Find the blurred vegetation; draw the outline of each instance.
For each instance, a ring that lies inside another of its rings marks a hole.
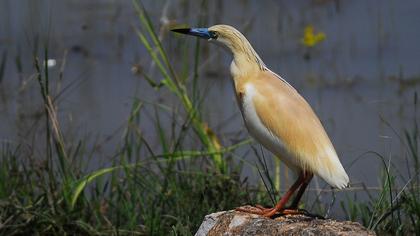
[[[87,140],[70,141],[61,131],[56,99],[60,92],[52,93],[47,63],[48,57],[48,46],[41,55],[34,53],[34,69],[43,103],[43,131],[34,135],[45,140],[45,147],[33,146],[22,143],[3,143],[0,150],[0,235],[25,235],[40,234],[63,235],[69,234],[82,235],[193,235],[206,214],[217,211],[231,209],[244,204],[271,205],[280,194],[278,161],[275,173],[276,178],[272,179],[264,156],[255,150],[259,162],[258,169],[262,182],[257,185],[250,185],[247,179],[241,178],[241,173],[247,162],[234,151],[238,148],[251,143],[248,139],[225,146],[221,144],[217,134],[209,127],[202,114],[203,94],[197,84],[200,44],[198,39],[193,50],[185,46],[186,53],[194,52],[193,62],[179,60],[182,69],[194,72],[193,76],[177,72],[170,60],[141,2],[135,1],[134,6],[139,18],[140,26],[136,31],[140,42],[147,50],[160,75],[153,77],[142,71],[138,71],[155,92],[169,91],[173,99],[183,109],[173,109],[157,102],[153,103],[134,98],[131,105],[131,113],[127,119],[123,136],[110,167],[89,171],[85,167],[94,150],[88,150]],[[419,138],[418,121],[414,119],[414,127],[406,130],[400,140],[407,145],[407,153],[401,156],[407,160],[408,179],[380,154],[372,152],[365,154],[376,156],[383,164],[382,184],[378,193],[366,188],[369,197],[369,201],[358,201],[351,191],[346,192],[347,201],[340,202],[347,219],[358,221],[381,234],[420,234]],[[142,131],[141,122],[145,108],[152,109],[160,150],[154,150]],[[313,36],[313,29],[308,31],[306,43],[310,47],[323,40],[321,36]],[[311,207],[320,214],[328,214],[330,209],[320,204]],[[7,56],[4,52],[0,65],[0,83]],[[163,118],[169,117],[172,129],[165,129]],[[414,99],[414,110],[417,106],[417,94]]]
[[[311,25],[307,25],[304,29],[304,33],[302,38],[301,41],[303,45],[310,48],[315,46],[326,39],[326,37],[325,33],[321,32],[319,32],[315,33],[314,27]]]

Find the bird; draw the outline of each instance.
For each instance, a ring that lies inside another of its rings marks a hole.
[[[268,68],[243,34],[233,27],[228,25],[219,24],[206,28],[176,28],[170,30],[179,33],[199,37],[227,48],[233,57],[230,67],[230,72],[233,82],[237,102],[243,118],[244,123],[250,135],[258,142],[278,158],[297,175],[297,179],[275,205],[270,208],[265,208],[259,205],[252,207],[239,207],[237,210],[269,217],[279,214],[299,214],[298,205],[307,187],[314,175],[319,176],[331,186],[338,189],[342,189],[348,186],[349,178],[339,159],[334,147],[321,122],[309,104],[290,83]],[[288,208],[286,205],[295,192],[295,196]]]

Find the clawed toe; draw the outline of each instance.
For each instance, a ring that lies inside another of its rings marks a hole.
[[[305,215],[309,213],[306,210],[302,209],[285,209],[282,211],[282,215]]]
[[[260,215],[264,215],[273,210],[273,208],[265,208],[260,205],[253,206],[245,205],[247,206],[242,206],[235,209],[237,211],[254,214]]]
[[[242,206],[235,209],[237,211],[253,214],[259,215],[271,218],[274,216],[283,215],[283,216],[288,215],[302,215],[314,218],[318,218],[323,219],[325,218],[321,216],[316,214],[309,213],[307,210],[303,209],[299,209],[289,208],[278,211],[273,208],[266,208],[260,205],[251,206],[249,205],[245,205],[247,206]]]
[[[303,215],[308,217],[322,219],[326,219],[323,216],[316,214],[311,213],[304,209],[299,209],[295,208],[297,209],[284,209],[281,214],[284,215]]]

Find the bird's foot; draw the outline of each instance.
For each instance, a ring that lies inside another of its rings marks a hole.
[[[271,218],[278,215],[282,215],[283,214],[283,210],[278,210],[275,208],[266,208],[260,205],[250,206],[251,205],[247,205],[245,206],[239,207],[234,210],[238,211],[245,212],[247,213],[259,215]]]
[[[276,216],[295,215],[302,215],[307,216],[313,218],[325,219],[325,218],[319,215],[310,213],[306,210],[304,209],[290,208],[282,209],[278,211],[273,208],[266,208],[260,205],[251,206],[249,205],[245,205],[247,206],[242,206],[235,209],[237,211],[264,216],[271,218]]]
[[[253,214],[260,215],[264,215],[269,212],[273,210],[273,208],[266,208],[260,205],[250,206],[251,205],[246,205],[244,206],[243,206],[235,208],[236,211],[238,211]]]
[[[310,213],[304,209],[291,208],[288,208],[284,209],[281,213],[281,215],[306,215]]]
[[[325,219],[326,218],[320,215],[311,213],[304,209],[292,208],[285,208],[281,213],[281,215],[303,215],[308,217],[321,219]]]

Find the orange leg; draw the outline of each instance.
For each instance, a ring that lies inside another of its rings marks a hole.
[[[257,205],[256,207],[242,207],[235,209],[239,211],[255,214],[262,215],[263,215],[267,217],[270,217],[274,215],[279,211],[283,209],[285,205],[293,194],[297,189],[300,186],[304,183],[305,178],[305,174],[302,172],[299,176],[299,177],[296,181],[283,196],[277,204],[276,204],[274,208],[269,208],[267,209]]]
[[[273,216],[274,215],[281,210],[283,210],[286,204],[290,198],[297,189],[297,188],[303,184],[304,184],[305,177],[306,177],[304,172],[302,172],[297,180],[289,189],[283,196],[273,209],[267,212],[264,212],[264,216],[269,217]],[[287,215],[288,212],[287,211],[283,213],[286,213]],[[289,213],[290,215],[292,212]]]
[[[292,203],[289,208],[290,209],[297,209],[301,198],[302,198],[303,194],[304,193],[306,189],[313,177],[313,174],[308,172],[305,172],[304,174],[304,178],[303,182],[298,191]]]

